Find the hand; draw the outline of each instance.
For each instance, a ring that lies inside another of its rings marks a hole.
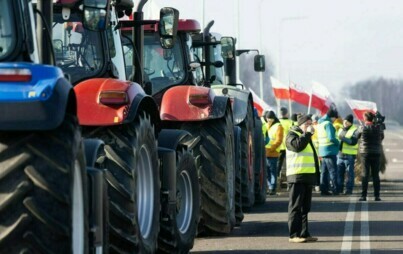
[[[315,130],[313,126],[311,126],[311,125],[307,127],[306,132],[308,132],[312,134],[314,134]]]

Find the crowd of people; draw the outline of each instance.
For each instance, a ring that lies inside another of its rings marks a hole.
[[[286,173],[289,195],[288,215],[289,237],[290,242],[297,243],[317,241],[318,239],[310,235],[308,228],[308,214],[311,207],[312,193],[315,186],[322,196],[352,195],[354,190],[355,174],[354,169],[358,153],[360,155],[362,167],[361,180],[361,195],[358,201],[366,201],[368,192],[368,177],[372,176],[374,191],[374,201],[381,201],[380,194],[380,181],[379,176],[381,151],[382,153],[383,126],[375,122],[375,113],[367,111],[364,115],[364,122],[357,126],[354,122],[354,117],[350,114],[341,119],[336,109],[330,108],[323,117],[307,114],[293,114],[289,120],[288,109],[283,107],[280,109],[281,119],[272,111],[264,112],[262,117],[263,125],[262,129],[266,142],[267,171],[269,191],[269,195],[276,195],[277,182],[285,160],[286,162]]]

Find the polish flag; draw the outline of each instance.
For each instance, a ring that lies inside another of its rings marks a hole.
[[[332,103],[332,101],[330,97],[330,93],[327,88],[323,85],[317,82],[312,82],[312,93],[311,106],[314,108],[318,109],[322,114],[326,113],[329,109]]]
[[[257,109],[259,117],[262,116],[263,111],[269,111],[273,109],[261,99],[254,91],[249,88],[250,91],[252,95],[253,100],[253,104],[256,109]]]
[[[375,114],[377,111],[377,106],[375,102],[358,100],[351,100],[346,99],[346,101],[347,103],[354,113],[357,119],[361,121],[364,121],[364,113],[368,111],[369,111]]]
[[[309,106],[310,95],[300,86],[292,82],[290,82],[290,99],[296,102],[306,106]]]
[[[270,77],[271,82],[274,95],[277,99],[289,99],[290,95],[289,92],[289,87],[278,80],[272,77]]]

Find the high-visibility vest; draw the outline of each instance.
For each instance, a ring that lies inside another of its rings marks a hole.
[[[263,137],[265,141],[265,146],[266,144],[266,138],[268,135],[267,123],[266,122],[262,122],[262,129]]]
[[[276,123],[270,127],[268,131],[268,135],[270,140],[268,144],[265,146],[268,148],[270,148],[272,144],[276,141],[276,135],[278,128],[280,125],[280,123]],[[280,150],[280,146],[276,148],[276,152],[279,152]]]
[[[344,142],[343,141],[342,150],[342,154],[355,155],[357,155],[358,151],[358,143],[354,145],[350,145]],[[350,138],[352,137],[356,129],[358,128],[354,125],[352,125],[347,132],[345,136],[345,138]],[[339,133],[343,130],[341,129],[340,128]]]
[[[302,174],[314,173],[316,172],[315,165],[314,152],[310,144],[308,144],[305,148],[305,149],[297,153],[286,149],[286,162],[287,167],[286,174],[287,176],[291,175]],[[300,137],[301,135],[302,134],[294,130],[289,130],[295,133]]]
[[[285,144],[286,140],[286,137],[290,129],[293,124],[292,120],[288,119],[279,119],[281,124],[283,128],[283,140],[281,145],[280,146],[280,150],[285,150],[286,148]]]
[[[332,124],[328,121],[325,121],[319,124],[317,129],[318,133],[318,146],[321,147],[325,146],[329,146],[333,145],[333,141],[332,143],[327,135],[327,133],[325,128],[328,124]]]

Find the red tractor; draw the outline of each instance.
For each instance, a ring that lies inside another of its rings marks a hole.
[[[157,104],[153,98],[144,92],[145,82],[143,78],[142,51],[144,40],[141,35],[142,25],[153,24],[160,27],[160,47],[166,49],[173,47],[175,42],[178,13],[174,8],[161,8],[161,22],[143,20],[142,9],[147,0],[140,1],[133,21],[121,22],[117,18],[132,14],[133,4],[132,0],[108,0],[100,1],[84,0],[85,10],[81,8],[82,1],[69,1],[69,6],[59,1],[54,4],[53,41],[57,63],[71,79],[77,98],[77,109],[79,122],[82,127],[84,137],[93,143],[92,149],[85,152],[90,154],[87,164],[93,167],[106,169],[104,174],[107,185],[107,191],[104,195],[105,202],[103,218],[97,218],[103,222],[103,239],[99,238],[105,252],[152,253],[157,251],[172,252],[187,252],[192,248],[199,217],[199,190],[195,160],[191,150],[193,139],[188,132],[171,128],[167,130],[163,129]],[[124,57],[127,52],[127,46],[122,45],[120,29],[124,27],[134,27],[134,36],[128,39],[137,50],[131,57],[135,73],[131,79],[127,76]],[[104,23],[108,24],[106,30],[99,29]],[[84,23],[79,19],[85,16]],[[95,196],[103,193],[90,193]]]
[[[182,129],[190,132],[194,138],[193,151],[197,161],[198,170],[201,193],[201,220],[199,226],[199,233],[229,234],[235,225],[235,166],[234,151],[236,145],[234,141],[234,128],[231,101],[228,97],[216,95],[212,89],[200,85],[202,75],[200,65],[193,57],[191,50],[192,40],[190,35],[200,32],[200,27],[198,22],[194,20],[179,20],[177,41],[172,49],[163,49],[160,44],[159,28],[154,25],[145,26],[144,35],[145,40],[144,51],[144,68],[146,84],[145,91],[157,101],[160,111],[161,123],[164,128]]]

